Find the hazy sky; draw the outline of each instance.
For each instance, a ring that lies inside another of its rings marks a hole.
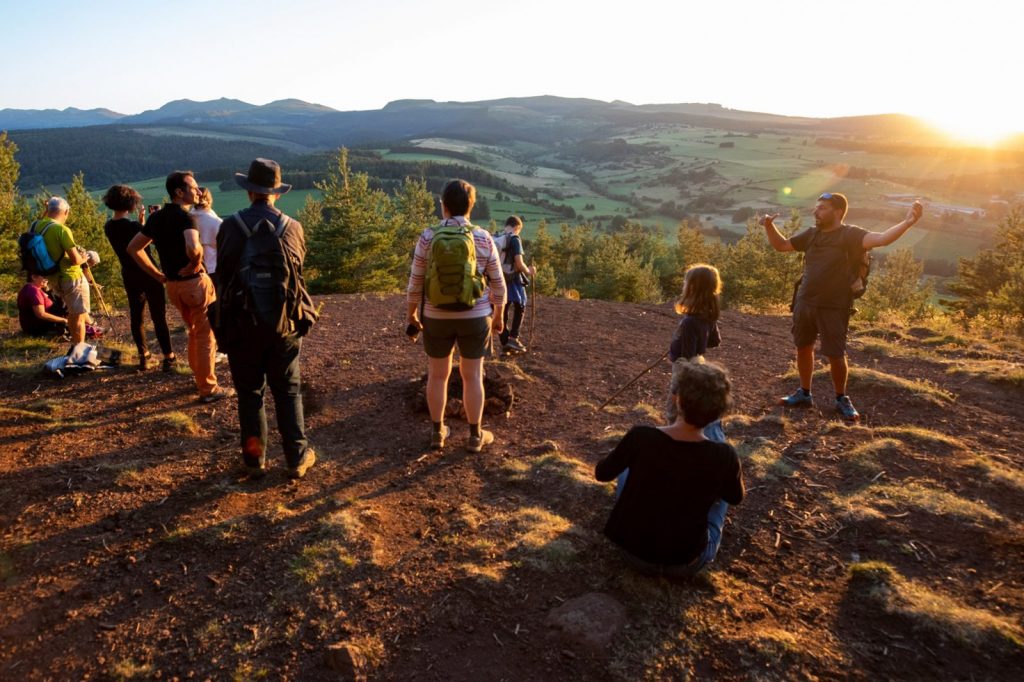
[[[812,117],[897,112],[917,115],[981,135],[1024,129],[1023,51],[1019,44],[1024,4],[1010,0],[934,1],[688,0],[543,0],[444,2],[433,0],[277,0],[174,0],[170,2],[91,0],[0,0],[6,59],[0,61],[0,108],[108,108],[132,114],[181,98],[201,100],[229,97],[260,104],[290,96],[343,110],[379,108],[393,99],[422,98],[463,101],[547,94],[641,103],[714,102],[733,108]]]

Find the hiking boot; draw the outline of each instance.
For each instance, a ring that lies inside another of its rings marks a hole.
[[[487,430],[481,429],[479,436],[471,435],[466,446],[466,451],[473,453],[479,453],[486,446],[494,442],[494,437],[493,433]]]
[[[812,396],[809,392],[805,393],[802,388],[799,388],[791,394],[780,399],[780,404],[787,407],[808,407],[813,405],[813,400]]]
[[[150,363],[152,360],[152,356],[149,352],[144,355],[139,357],[138,362],[138,371],[146,371],[150,368]]]
[[[506,352],[517,353],[525,353],[527,349],[517,338],[511,337],[505,345],[504,348]]]
[[[266,475],[267,471],[266,463],[264,458],[250,458],[243,455],[244,472],[250,480],[257,480],[261,479]]]
[[[217,386],[208,394],[199,397],[199,403],[208,404],[236,394],[232,389],[228,389],[221,386]]]
[[[303,478],[308,470],[312,467],[316,460],[315,451],[311,448],[307,447],[299,463],[295,466],[288,469],[288,477],[292,479],[299,479]]]
[[[431,448],[435,450],[442,450],[447,439],[450,436],[451,430],[450,426],[446,425],[442,425],[442,429],[439,431],[432,431],[431,438]]]
[[[847,421],[855,422],[860,419],[860,415],[853,405],[849,397],[845,395],[836,399],[836,411],[839,412],[843,419]]]
[[[165,357],[162,362],[162,371],[165,373],[169,373],[173,372],[177,364],[177,356],[173,357]]]

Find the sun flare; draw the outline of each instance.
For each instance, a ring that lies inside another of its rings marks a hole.
[[[927,117],[930,123],[958,141],[968,143],[994,147],[1011,136],[1024,133],[1024,126],[1019,119],[1008,112],[996,111],[980,113],[976,111],[948,111],[941,114]]]

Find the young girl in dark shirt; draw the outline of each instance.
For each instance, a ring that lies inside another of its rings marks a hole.
[[[703,432],[705,426],[719,418],[729,405],[730,382],[723,368],[714,364],[680,359],[674,363],[672,398],[676,405],[676,417],[672,423],[663,427],[636,426],[627,433],[612,452],[597,464],[594,474],[599,481],[618,479],[615,504],[604,530],[607,536],[624,550],[627,561],[641,572],[681,577],[692,576],[714,560],[719,547],[728,504],[740,504],[745,494],[737,452],[727,443],[709,440]]]
[[[681,358],[688,359],[704,355],[708,348],[718,347],[722,343],[717,322],[720,312],[719,296],[722,286],[719,271],[714,266],[701,263],[692,266],[685,272],[682,292],[675,304],[675,312],[683,316],[674,332],[669,349],[669,358],[672,363]],[[724,442],[725,438],[720,421],[714,420],[705,430],[705,434],[709,439]],[[675,402],[670,400],[667,414],[669,423],[675,418]]]

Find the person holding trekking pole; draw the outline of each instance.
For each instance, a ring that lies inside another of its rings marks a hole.
[[[446,185],[441,196],[442,224],[424,230],[416,244],[407,291],[408,329],[412,339],[422,329],[424,348],[428,356],[427,402],[432,423],[431,448],[438,450],[443,448],[452,429],[444,423],[448,381],[451,372],[454,346],[458,345],[460,356],[459,370],[462,379],[464,405],[469,427],[467,451],[477,453],[494,441],[494,435],[481,426],[484,404],[483,359],[493,333],[502,332],[506,290],[496,247],[490,233],[468,222],[477,195],[475,188],[463,180],[453,180]]]
[[[814,367],[814,343],[821,336],[821,352],[828,358],[835,395],[835,409],[846,421],[858,421],[860,416],[846,392],[849,369],[846,354],[848,327],[855,297],[863,294],[867,275],[867,251],[894,243],[922,218],[923,205],[916,200],[902,221],[881,232],[873,232],[844,222],[848,208],[847,196],[834,192],[824,192],[818,197],[814,211],[815,225],[787,238],[780,233],[773,222],[779,214],[766,214],[760,219],[771,247],[780,252],[804,252],[803,274],[794,293],[792,334],[796,350],[800,386],[791,394],[781,399],[781,404],[788,407],[812,406],[811,383]]]
[[[683,316],[673,334],[668,353],[669,360],[673,363],[680,358],[689,360],[702,357],[708,349],[720,346],[721,338],[717,322],[720,314],[719,296],[723,287],[718,269],[708,264],[699,263],[689,267],[684,275],[682,291],[674,306],[676,313]],[[720,442],[727,441],[720,420],[716,420],[705,427],[704,434],[708,439]],[[668,413],[669,423],[675,419],[677,402],[674,397],[670,397]]]

